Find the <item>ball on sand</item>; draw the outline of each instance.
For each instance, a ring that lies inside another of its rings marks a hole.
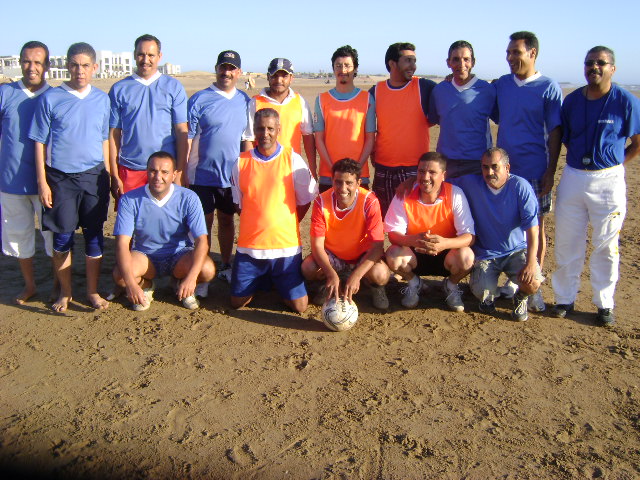
[[[358,310],[355,302],[341,298],[337,301],[333,296],[324,303],[322,310],[322,319],[324,324],[332,331],[344,331],[348,330],[354,326],[358,317]]]

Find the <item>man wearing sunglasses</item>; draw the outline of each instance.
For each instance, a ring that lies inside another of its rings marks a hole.
[[[614,291],[618,278],[619,255],[618,248],[619,233],[626,213],[626,190],[624,165],[640,153],[640,100],[611,81],[616,69],[614,52],[605,46],[596,46],[588,51],[584,63],[584,74],[588,84],[574,91],[566,98],[562,108],[563,142],[567,149],[567,163],[557,190],[555,252],[557,267],[552,279],[556,303],[554,314],[558,317],[564,317],[573,310],[585,258],[587,225],[591,224],[593,249],[590,260],[590,275],[593,294],[592,299],[598,310],[596,319],[599,324],[606,326],[613,324]],[[624,148],[629,138],[630,144]]]

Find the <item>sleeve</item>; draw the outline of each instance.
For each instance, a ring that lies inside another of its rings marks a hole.
[[[232,168],[231,181],[232,195],[234,204],[238,205],[239,208],[242,208],[242,193],[240,188],[239,179],[239,157],[235,162]]]
[[[452,203],[454,218],[454,225],[458,236],[467,233],[475,235],[474,221],[471,212],[466,196],[460,187],[453,186],[453,196]]]
[[[397,232],[402,234],[406,234],[408,226],[408,218],[404,206],[404,201],[395,195],[389,207],[384,220],[384,231],[388,233],[391,232]]]
[[[172,116],[173,124],[186,123],[187,121],[187,98],[185,90],[183,86],[176,79],[177,88],[173,98],[172,105]]]
[[[192,139],[196,136],[199,124],[200,116],[198,111],[197,104],[198,95],[194,94],[188,101],[187,107],[188,113],[187,117],[188,121],[188,138]]]
[[[572,97],[568,97],[563,104],[561,108],[561,122],[563,130],[562,133],[562,143],[567,146],[571,136],[570,119],[569,111]]]
[[[494,123],[499,124],[499,105],[498,84],[501,80],[499,79],[492,82],[491,85],[495,90],[495,100],[493,109],[491,113],[490,118]]]
[[[122,235],[133,237],[135,226],[134,202],[129,195],[124,195],[119,199],[117,214],[115,222],[113,236]]]
[[[525,180],[521,180],[518,184],[517,192],[518,196],[518,207],[521,220],[521,228],[525,230],[538,225],[538,201],[531,185]]]
[[[429,101],[428,120],[431,125],[435,125],[440,123],[440,118],[436,106],[435,95],[436,91],[434,88],[431,93],[431,97]]]
[[[382,220],[380,203],[374,193],[370,193],[366,198],[364,207],[365,213],[365,227],[372,242],[380,241],[384,241],[384,225]]]
[[[428,117],[430,99],[432,90],[437,84],[431,80],[424,78],[419,78],[419,85],[421,100],[421,104],[424,115]]]
[[[628,111],[625,120],[625,130],[624,135],[628,138],[640,134],[640,100],[632,95],[628,95],[629,101],[627,107]]]
[[[254,133],[253,131],[254,117],[256,110],[256,101],[254,97],[249,100],[247,111],[247,124],[245,129],[242,135],[242,141],[249,141],[253,142],[255,139]]]
[[[294,186],[296,194],[296,201],[297,205],[305,205],[311,203],[316,196],[318,189],[317,184],[312,175],[306,163],[300,155],[292,151],[292,166]]]
[[[325,130],[325,126],[324,119],[321,107],[320,96],[319,94],[316,99],[315,106],[315,111],[313,119],[313,132],[320,132]]]
[[[369,90],[370,95],[375,99],[376,89],[376,85],[373,85]]]
[[[120,107],[117,100],[115,89],[116,85],[113,85],[109,92],[110,105],[109,128],[117,128],[121,129],[122,125],[120,113]]]
[[[109,98],[105,94],[104,111],[103,126],[102,130],[103,136],[103,141],[109,140],[109,132],[110,110],[110,102]]]
[[[48,102],[46,101],[47,95],[41,95],[36,106],[28,137],[32,140],[44,144],[48,143],[51,125],[50,108]]]
[[[375,99],[369,92],[369,99],[368,108],[365,121],[365,132],[367,133],[376,132],[377,127],[376,122],[377,121],[375,107]]]
[[[555,82],[552,82],[547,90],[545,97],[544,106],[545,111],[544,111],[546,130],[550,132],[557,127],[561,125],[562,92],[559,85]]]
[[[313,126],[313,119],[311,110],[308,104],[301,94],[300,96],[302,111],[302,117],[300,126],[302,135],[308,135],[313,134],[314,129]]]
[[[326,235],[326,223],[322,207],[322,200],[320,196],[317,196],[313,204],[312,211],[310,230],[310,236],[314,238],[325,237]]]
[[[188,190],[189,194],[188,196],[186,217],[189,230],[194,239],[203,235],[207,235],[207,231],[203,208],[198,196],[194,193]]]

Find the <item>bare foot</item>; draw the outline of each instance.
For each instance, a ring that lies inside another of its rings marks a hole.
[[[69,302],[71,302],[72,298],[71,296],[66,296],[60,295],[57,300],[53,303],[51,308],[56,312],[62,313],[66,311],[68,306]]]
[[[87,299],[92,307],[97,310],[103,310],[109,307],[109,302],[103,298],[97,293],[93,293],[95,294],[89,294],[87,295]]]
[[[35,295],[36,291],[35,287],[28,287],[26,286],[20,294],[16,296],[14,300],[16,304],[20,305],[24,305],[28,299]]]

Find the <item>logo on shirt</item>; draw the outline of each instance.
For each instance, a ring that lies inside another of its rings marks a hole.
[[[598,122],[600,124],[614,124],[614,120],[610,119],[599,119]]]

